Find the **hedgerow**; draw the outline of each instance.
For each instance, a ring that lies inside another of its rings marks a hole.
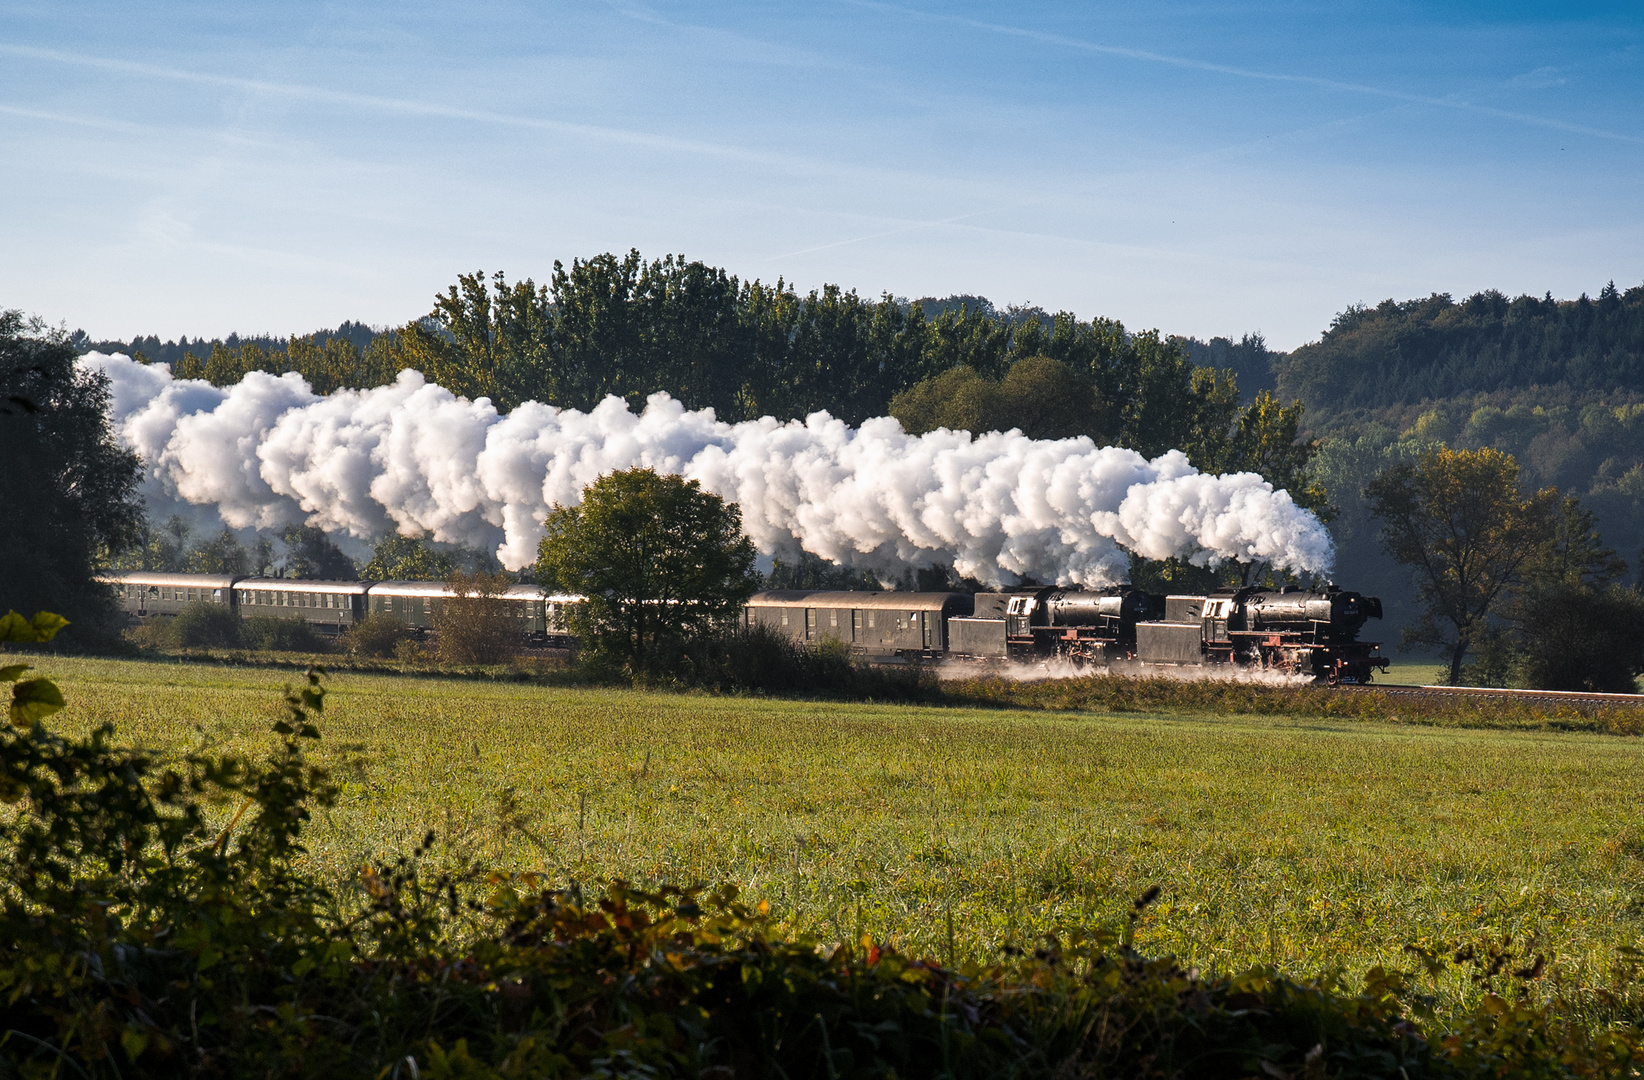
[[[1334,975],[1299,982],[1265,968],[1211,975],[1133,949],[1131,932],[1157,890],[1139,896],[1126,924],[1073,929],[1001,955],[992,965],[947,966],[868,940],[830,944],[790,933],[763,907],[742,902],[734,886],[641,889],[617,880],[585,888],[479,866],[425,870],[434,835],[403,857],[364,864],[351,882],[326,881],[302,868],[303,838],[312,813],[336,799],[338,787],[306,754],[320,736],[326,693],[318,670],[291,691],[264,758],[194,753],[165,758],[118,744],[109,725],[78,739],[52,734],[43,722],[63,703],[55,687],[15,664],[0,671],[14,686],[10,723],[0,737],[0,1077],[788,1077],[1317,1077],[1632,1076],[1644,1062],[1635,1026],[1641,1003],[1630,982],[1602,990],[1544,985],[1545,964],[1502,943],[1418,952],[1411,972],[1375,968],[1356,988]],[[1441,1024],[1420,987],[1461,965],[1479,985],[1479,1008]],[[14,640],[56,632],[53,622],[10,618],[1,625]]]

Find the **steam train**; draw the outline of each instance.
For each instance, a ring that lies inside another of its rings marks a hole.
[[[1377,643],[1357,640],[1366,620],[1383,616],[1380,600],[1330,585],[1320,589],[1254,587],[1208,593],[1163,596],[1128,587],[1095,591],[1050,587],[1010,592],[957,593],[770,591],[755,594],[744,607],[742,621],[811,645],[835,638],[869,659],[954,659],[981,663],[1032,662],[1060,658],[1083,664],[1134,663],[1151,666],[1268,669],[1308,676],[1324,684],[1363,684],[1389,665]],[[417,634],[430,634],[450,595],[444,584],[425,582],[348,582],[133,572],[100,579],[114,588],[121,608],[135,619],[174,616],[191,603],[224,604],[241,617],[268,616],[306,621],[322,634],[339,635],[368,615],[385,614],[401,620]],[[513,586],[500,598],[517,621],[523,644],[543,646],[572,645],[566,617],[580,597],[546,594],[536,586]]]

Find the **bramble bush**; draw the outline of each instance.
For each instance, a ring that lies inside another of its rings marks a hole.
[[[52,734],[42,721],[64,705],[56,687],[16,664],[0,671],[14,685],[10,720],[0,737],[0,1077],[417,1077],[421,1078],[782,1076],[797,1080],[855,1077],[1336,1077],[1633,1076],[1644,1062],[1635,979],[1606,990],[1567,990],[1504,942],[1420,950],[1412,972],[1373,970],[1356,990],[1334,975],[1303,983],[1264,968],[1212,976],[1134,951],[1131,934],[1157,889],[1138,897],[1126,922],[1047,935],[1030,951],[1008,947],[991,967],[915,958],[869,940],[829,945],[790,932],[731,887],[638,889],[617,880],[591,890],[473,865],[439,873],[424,868],[435,834],[402,858],[366,864],[352,882],[324,881],[302,867],[304,835],[312,813],[338,797],[330,775],[309,760],[327,695],[317,670],[287,700],[262,759],[195,752],[168,759],[118,745],[108,724],[79,739]],[[1442,1025],[1420,986],[1459,967],[1473,974],[1482,1002],[1474,1012]],[[59,623],[10,615],[0,625],[9,641],[49,639]]]

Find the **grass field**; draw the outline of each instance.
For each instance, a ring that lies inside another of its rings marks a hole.
[[[870,933],[943,958],[981,958],[1060,926],[1121,920],[1133,897],[1155,883],[1164,890],[1137,935],[1144,950],[1174,952],[1208,969],[1269,962],[1296,973],[1408,963],[1405,943],[1530,937],[1575,979],[1603,979],[1619,947],[1640,944],[1644,919],[1644,740],[1594,735],[1398,726],[1355,720],[1036,712],[807,702],[517,686],[504,683],[346,674],[331,679],[322,752],[346,780],[343,801],[316,821],[311,857],[343,876],[369,857],[409,850],[432,828],[438,860],[472,857],[501,868],[545,870],[555,878],[735,882],[797,924],[831,939]],[[158,747],[261,748],[288,675],[277,671],[123,661],[46,659],[41,669],[59,680],[70,700],[59,729],[113,720],[127,739]],[[1458,1000],[1470,992],[1459,981],[1445,991]]]

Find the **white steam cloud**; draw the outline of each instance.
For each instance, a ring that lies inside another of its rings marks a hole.
[[[486,398],[469,402],[407,370],[391,386],[319,396],[297,375],[248,374],[232,388],[173,378],[166,367],[93,353],[80,362],[109,376],[114,430],[147,464],[150,505],[176,501],[213,508],[233,528],[270,528],[299,521],[368,541],[394,531],[494,550],[503,565],[516,570],[534,561],[544,518],[552,505],[576,503],[584,487],[605,473],[638,465],[685,476],[741,506],[746,531],[763,553],[792,558],[800,548],[832,561],[888,574],[941,562],[989,584],[1011,584],[1024,577],[1097,586],[1126,580],[1128,549],[1148,558],[1183,557],[1199,565],[1260,560],[1297,572],[1325,573],[1332,562],[1332,540],[1318,519],[1255,474],[1201,475],[1174,449],[1151,461],[1134,452],[1077,439],[1034,441],[1017,432],[972,435],[944,430],[911,437],[892,418],[872,418],[856,430],[820,411],[804,420],[727,423],[658,394],[637,415],[613,397],[587,413],[529,402],[502,416]]]

